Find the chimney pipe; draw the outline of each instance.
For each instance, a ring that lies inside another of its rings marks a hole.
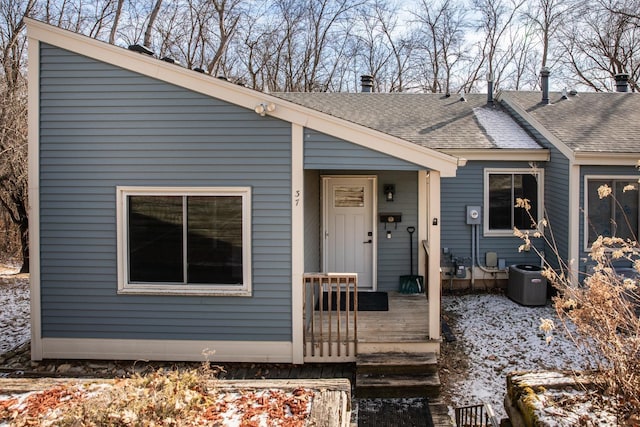
[[[619,73],[614,76],[616,83],[616,91],[619,92],[628,92],[628,86],[629,74],[625,73]]]
[[[548,67],[543,67],[540,73],[541,78],[542,96],[542,104],[546,105],[550,104],[549,93],[549,81],[550,71]]]
[[[367,75],[361,75],[361,92],[366,93],[371,93],[373,90],[373,76],[371,75],[365,74]]]
[[[487,104],[492,105],[494,102],[493,95],[494,88],[493,73],[489,72],[487,75]]]

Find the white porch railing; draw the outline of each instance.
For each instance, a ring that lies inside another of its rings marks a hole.
[[[304,303],[304,362],[346,362],[355,360],[357,351],[357,273],[308,273],[303,275]]]

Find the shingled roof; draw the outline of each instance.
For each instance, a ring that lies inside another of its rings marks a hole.
[[[632,153],[636,154],[640,152],[640,93],[581,93],[563,98],[561,93],[550,92],[550,104],[546,105],[541,102],[540,92],[514,92],[501,93],[500,99],[510,105],[518,106],[555,137],[576,153]]]
[[[509,116],[498,104],[487,105],[487,94],[467,94],[464,101],[460,100],[460,95],[445,96],[441,94],[375,93],[273,93],[274,96],[405,140],[434,150],[473,149],[541,149],[540,145]]]

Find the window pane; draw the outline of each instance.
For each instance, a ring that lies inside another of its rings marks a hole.
[[[615,213],[615,221],[616,225],[615,234],[618,237],[631,239],[636,241],[638,233],[638,190],[632,190],[623,192],[624,187],[628,185],[637,185],[637,182],[625,181],[615,181],[615,196],[620,206],[616,206]]]
[[[134,282],[183,282],[182,246],[183,225],[182,212],[182,197],[168,196],[128,196],[129,210],[129,281]]]
[[[365,190],[363,186],[343,186],[341,187],[336,187],[334,190],[334,203],[335,207],[364,207],[364,192]]]
[[[242,217],[243,209],[241,196],[218,196],[214,197],[200,196],[187,197],[188,236],[187,243],[188,275],[188,282],[194,284],[242,284],[243,279],[242,250]]]
[[[590,246],[592,242],[596,240],[599,235],[607,237],[611,237],[611,219],[613,218],[612,205],[612,201],[611,197],[600,199],[598,195],[598,188],[603,185],[612,185],[612,181],[598,180],[589,180],[587,188],[588,209],[589,233],[588,241]]]
[[[489,229],[511,229],[512,195],[512,175],[500,174],[489,174]]]
[[[522,174],[520,175],[514,175],[514,199],[512,202],[512,206],[514,206],[514,226],[521,230],[530,229],[533,227],[531,216],[537,221],[538,207],[538,192],[536,175],[528,174]],[[528,199],[531,206],[530,214],[524,208],[515,208],[516,198]]]

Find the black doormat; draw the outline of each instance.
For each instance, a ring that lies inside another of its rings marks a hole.
[[[388,296],[387,292],[366,292],[358,291],[358,311],[388,311]],[[323,292],[323,308],[325,311],[330,310],[336,310],[337,306],[337,298],[338,292],[331,292],[331,308],[329,305],[329,298],[327,292]],[[340,311],[346,311],[346,300],[347,298],[346,291],[340,291]],[[349,310],[353,312],[354,306],[354,293],[350,291],[349,300]],[[319,301],[317,301],[315,308],[316,311],[320,310]]]
[[[424,427],[432,427],[433,423],[430,411],[428,406],[429,402],[427,398],[375,398],[371,399],[356,399],[357,411],[357,427],[394,427],[398,426],[407,427],[417,426]]]

